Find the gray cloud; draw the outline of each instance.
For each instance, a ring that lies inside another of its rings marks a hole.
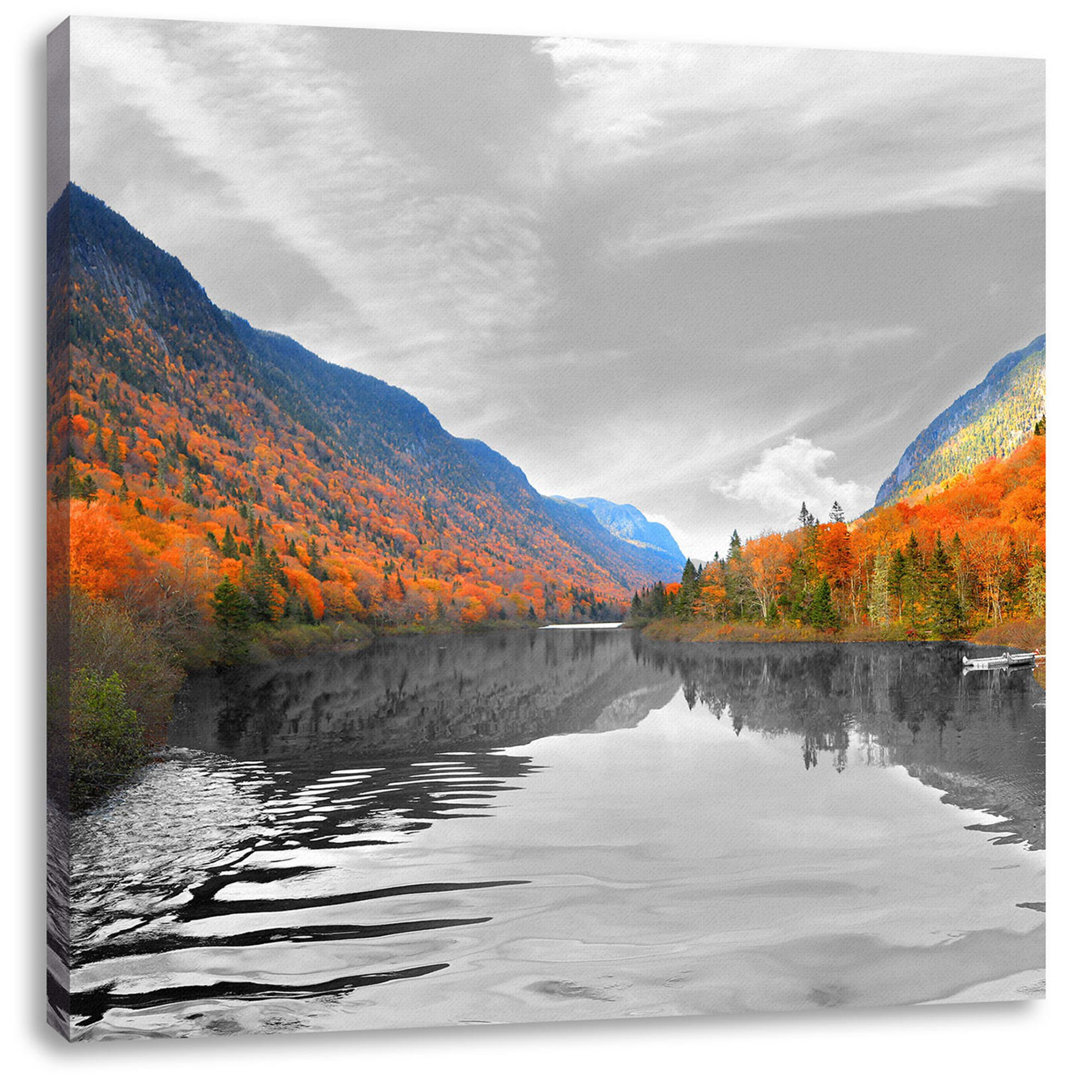
[[[551,56],[564,98],[559,124],[566,169],[586,183],[610,184],[615,173],[620,192],[637,188],[651,206],[644,214],[641,197],[621,201],[616,230],[607,238],[611,253],[627,255],[736,238],[800,220],[916,210],[936,206],[982,206],[1011,191],[1042,191],[1044,174],[1043,75],[1040,63],[981,58],[620,42],[546,40],[535,46]]]
[[[516,461],[543,491],[626,500],[665,520],[695,557],[723,547],[733,527],[745,535],[788,523],[790,499],[761,487],[762,500],[737,497],[778,448],[805,445],[819,467],[788,477],[810,488],[824,475],[850,495],[873,491],[915,433],[1004,354],[1043,331],[1043,65],[1034,61],[117,20],[79,18],[72,29],[73,176],[187,265],[216,301],[267,328],[290,334],[323,356],[386,379],[420,396],[455,434],[480,437]]]

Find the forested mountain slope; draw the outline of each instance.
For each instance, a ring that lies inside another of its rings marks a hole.
[[[1004,458],[1034,433],[1036,423],[1045,415],[1045,335],[1040,335],[1025,348],[1009,354],[994,364],[984,380],[959,398],[931,422],[906,449],[897,466],[880,487],[874,505],[885,504],[924,488],[945,483],[956,476],[969,473],[976,465],[990,458]]]
[[[453,438],[418,399],[377,379],[325,362],[287,337],[261,331],[215,305],[178,260],[160,249],[99,200],[70,184],[48,217],[50,413],[48,459],[55,512],[54,545],[70,545],[71,584],[98,597],[141,594],[144,605],[183,593],[188,606],[208,617],[215,587],[226,578],[243,588],[256,619],[350,617],[396,623],[441,620],[466,623],[501,617],[571,618],[592,616],[607,602],[624,603],[632,589],[669,571],[664,553],[624,542],[604,528],[588,510],[547,499],[534,490],[521,470],[480,441]]]

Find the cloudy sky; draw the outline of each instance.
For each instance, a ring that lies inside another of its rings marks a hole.
[[[185,263],[214,301],[262,327],[288,333],[325,358],[378,376],[420,397],[453,434],[483,439],[523,468],[541,492],[631,502],[670,527],[689,555],[705,557],[730,537],[792,526],[801,501],[823,518],[836,498],[851,513],[864,510],[912,437],[1001,357],[1044,331],[1044,68],[1040,61],[691,45],[78,18],[72,29],[72,178]]]

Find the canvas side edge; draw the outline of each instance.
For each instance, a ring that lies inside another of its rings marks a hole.
[[[70,1040],[70,895],[69,752],[70,564],[70,534],[67,504],[48,496],[52,482],[62,482],[62,463],[67,461],[65,416],[70,417],[70,348],[67,329],[71,318],[71,252],[68,207],[62,197],[70,180],[70,43],[71,19],[66,19],[48,35],[46,46],[47,69],[46,256],[46,500],[47,663],[46,720],[47,859],[46,866],[47,928],[46,1014],[48,1025]]]

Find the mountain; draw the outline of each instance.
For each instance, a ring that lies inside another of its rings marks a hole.
[[[587,618],[608,602],[623,603],[634,589],[671,573],[670,558],[662,551],[618,538],[584,507],[549,499],[533,489],[522,470],[482,442],[453,437],[417,398],[374,377],[328,363],[286,336],[264,331],[217,307],[187,270],[95,197],[70,184],[48,216],[49,466],[53,503],[69,511],[71,581],[90,593],[153,591],[152,582],[182,580],[193,604],[208,614],[212,592],[225,576],[244,585],[258,617],[359,617],[391,622],[462,621],[508,617]],[[84,533],[101,554],[79,548]]]
[[[905,495],[926,487],[946,482],[955,476],[969,473],[979,463],[990,458],[1004,458],[1031,436],[1037,422],[1045,415],[1045,335],[1040,335],[1025,348],[1009,354],[994,364],[982,382],[964,394],[932,421],[905,450],[896,467],[881,485],[874,506],[895,501]]]
[[[611,534],[632,545],[669,556],[670,573],[681,574],[686,561],[685,556],[667,528],[659,523],[651,521],[635,506],[628,504],[618,504],[599,498],[559,499],[588,509]]]

